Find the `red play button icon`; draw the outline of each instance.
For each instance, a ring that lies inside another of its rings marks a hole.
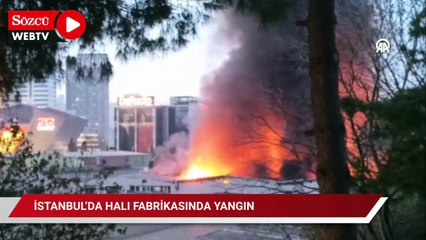
[[[73,10],[69,10],[62,12],[59,16],[57,20],[56,28],[59,34],[64,38],[70,40],[74,40],[80,37],[84,34],[86,27],[86,21],[84,17],[80,12]]]

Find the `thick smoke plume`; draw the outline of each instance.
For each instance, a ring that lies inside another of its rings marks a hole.
[[[229,174],[236,176],[251,177],[282,177],[286,175],[296,178],[303,176],[304,172],[314,170],[315,145],[312,136],[312,117],[310,107],[310,93],[307,44],[307,37],[305,28],[295,26],[295,21],[306,18],[306,1],[300,1],[287,9],[286,19],[279,23],[265,27],[259,24],[259,19],[254,16],[237,14],[233,11],[224,11],[220,19],[221,27],[212,42],[212,49],[216,49],[218,44],[227,44],[235,47],[229,54],[228,60],[217,70],[203,79],[202,105],[198,127],[191,129],[190,144],[184,160],[177,162],[183,178],[188,178]],[[338,15],[341,24],[337,29],[337,43],[341,52],[342,80],[347,83],[351,74],[344,70],[352,56],[346,56],[349,50],[344,36],[356,36],[347,30],[355,23],[348,22],[344,9],[354,9],[354,5],[343,6]],[[366,63],[361,63],[354,72],[365,72]],[[298,169],[303,174],[295,173]],[[347,95],[344,90],[341,95]],[[362,92],[353,88],[357,92]]]
[[[196,107],[190,107],[188,114],[183,120],[187,125],[189,133],[185,131],[179,132],[172,134],[169,138],[163,145],[156,148],[154,153],[155,155],[155,163],[152,171],[159,175],[167,175],[175,177],[179,176],[183,170],[187,167],[189,158],[188,155],[188,150],[190,147],[191,141],[190,143],[191,136],[188,134],[194,133],[196,128],[199,123],[199,109]]]
[[[202,91],[203,102],[206,106],[201,115],[200,125],[195,131],[189,154],[190,159],[200,159],[199,165],[212,169],[214,165],[215,172],[240,176],[259,177],[279,177],[283,161],[296,158],[292,153],[290,144],[284,144],[284,139],[297,141],[293,133],[297,126],[289,120],[298,117],[303,118],[302,111],[294,111],[305,109],[304,103],[293,101],[306,95],[307,85],[303,62],[295,52],[305,52],[304,46],[297,43],[303,36],[299,30],[287,23],[282,23],[263,29],[258,20],[255,16],[243,16],[230,11],[224,14],[226,25],[218,37],[224,38],[230,42],[237,41],[239,46],[230,52],[228,61],[224,62],[223,66],[214,73],[204,79],[204,87]]]
[[[225,11],[220,18],[221,26],[212,42],[213,49],[219,44],[228,44],[236,47],[229,53],[229,57],[218,70],[204,78],[201,98],[202,102],[199,123],[195,128],[191,129],[190,144],[186,157],[188,161],[181,161],[176,152],[173,156],[162,155],[161,159],[173,159],[175,169],[188,169],[183,172],[184,177],[193,174],[191,166],[196,167],[196,171],[203,171],[202,175],[219,175],[230,174],[235,176],[252,177],[281,177],[283,162],[287,160],[294,160],[301,157],[298,153],[307,156],[307,151],[301,148],[302,144],[307,142],[300,133],[303,127],[309,126],[309,90],[306,66],[306,61],[302,57],[306,51],[306,46],[300,43],[306,38],[301,29],[294,26],[294,19],[287,19],[283,22],[265,28],[259,24],[259,20],[254,16],[241,15],[232,11]]]
[[[179,175],[182,170],[186,165],[188,158],[187,153],[189,146],[189,136],[184,132],[174,133],[162,146],[156,148],[154,153],[157,158],[154,167],[152,171],[159,175],[168,175],[175,176]]]

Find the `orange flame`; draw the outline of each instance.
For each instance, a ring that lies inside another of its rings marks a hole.
[[[7,127],[3,129],[0,129],[0,153],[16,153],[18,149],[21,145],[24,140],[25,136],[24,130],[18,126],[15,130],[11,127]]]
[[[252,85],[246,84],[241,85],[235,84],[230,92],[223,93],[223,89],[229,89],[228,83],[215,75],[210,84],[206,84],[204,95],[210,102],[205,102],[205,111],[201,115],[198,127],[193,134],[189,152],[190,163],[181,175],[183,179],[230,174],[237,176],[250,177],[259,176],[259,169],[255,169],[257,164],[268,169],[264,176],[275,178],[281,177],[281,169],[285,160],[304,158],[301,156],[295,157],[292,152],[308,152],[301,146],[291,146],[291,152],[281,141],[286,135],[285,130],[285,116],[278,116],[268,110],[265,103],[260,100],[265,98],[264,93]],[[367,102],[372,92],[370,87],[373,80],[367,58],[361,56],[360,61],[353,62],[353,58],[348,58],[347,54],[354,54],[348,50],[340,63],[342,79],[339,88],[341,97],[350,95]],[[347,132],[347,148],[353,160],[360,155],[352,138],[361,130],[351,128],[347,119],[345,125]],[[255,121],[251,115],[243,115],[249,112],[265,119],[269,126],[262,125]],[[363,126],[367,119],[362,114],[358,114],[354,120],[358,126]],[[253,128],[256,133],[255,139],[243,144],[248,132],[252,132]],[[367,168],[374,170],[378,168],[368,159]],[[246,94],[231,94],[235,89]],[[341,42],[340,46],[345,49],[350,48]],[[312,173],[307,177],[316,177]],[[315,166],[310,166],[314,171]],[[219,88],[214,84],[220,84]],[[242,112],[243,118],[239,116]]]
[[[190,180],[195,179],[205,178],[219,176],[223,176],[228,174],[227,169],[221,168],[216,165],[209,164],[209,162],[205,161],[203,161],[201,157],[200,158],[199,156],[195,162],[190,164],[186,170],[181,174],[180,179]]]
[[[367,117],[364,113],[358,112],[353,115],[351,120],[347,114],[343,114],[346,131],[346,143],[349,163],[348,164],[349,171],[352,177],[358,174],[363,174],[367,178],[373,179],[377,177],[379,172],[377,163],[372,158],[368,156],[361,156],[360,149],[356,142],[356,138],[361,132],[361,130],[367,122]],[[366,62],[352,63],[342,62],[340,65],[340,70],[342,73],[342,78],[339,84],[339,89],[341,97],[351,97],[362,101],[367,102],[371,99],[373,91],[372,84],[374,81]],[[363,170],[354,168],[355,165],[360,165],[360,164],[364,165]],[[364,171],[362,173],[358,173],[358,170]]]
[[[261,166],[265,168],[261,176],[275,178],[280,178],[280,172],[283,161],[288,155],[288,151],[284,147],[281,142],[284,134],[284,125],[282,120],[275,117],[264,115],[270,126],[264,126],[250,120],[246,122],[242,121],[236,126],[234,112],[219,108],[213,104],[205,108],[201,118],[200,124],[193,134],[189,151],[189,163],[179,177],[181,179],[193,179],[229,175],[244,177],[258,177],[259,175],[257,167]],[[255,139],[249,139],[244,135],[248,132],[247,127],[255,131]]]

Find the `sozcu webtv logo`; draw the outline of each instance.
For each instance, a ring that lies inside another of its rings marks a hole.
[[[8,27],[9,39],[13,41],[29,41],[33,42],[48,41],[61,41],[74,40],[80,37],[84,34],[86,27],[86,21],[84,16],[80,12],[73,10],[62,11],[50,10],[37,11],[35,10],[20,10],[18,11],[8,11]]]

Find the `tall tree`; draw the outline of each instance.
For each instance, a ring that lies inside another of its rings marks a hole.
[[[310,0],[309,4],[307,24],[308,30],[308,37],[311,85],[311,96],[314,124],[314,135],[316,140],[318,165],[317,170],[317,180],[319,184],[320,193],[327,194],[337,193],[342,194],[349,193],[350,177],[347,165],[347,158],[345,136],[345,128],[341,112],[338,85],[339,60],[335,40],[335,29],[336,21],[334,0]],[[323,238],[330,240],[339,240],[343,239],[348,240],[356,239],[356,230],[354,226],[350,225],[325,225],[323,228]]]
[[[116,45],[118,56],[125,60],[131,57],[148,52],[157,51],[172,51],[184,45],[195,32],[195,26],[204,20],[204,16],[195,7],[195,2],[176,1],[172,3],[166,0],[140,0],[134,1],[114,0],[50,1],[46,0],[30,1],[13,1],[1,0],[0,5],[0,104],[22,83],[29,81],[44,81],[49,74],[61,72],[67,49],[71,46],[76,46],[83,50],[89,50],[94,49],[96,45],[109,41]],[[57,156],[39,159],[37,154],[32,153],[30,144],[25,148],[17,152],[12,158],[0,156],[0,196],[17,197],[25,193],[51,193],[66,192],[85,193],[84,184],[78,174],[70,178],[61,176],[61,170],[58,164],[48,165],[55,160],[59,160]],[[7,14],[8,10],[77,10],[84,14],[87,24],[85,33],[78,41],[61,43],[49,42],[30,42],[8,41],[7,36]],[[100,225],[96,224],[68,225],[63,224],[43,225],[0,225],[0,239],[106,239],[113,231],[125,232],[114,225]],[[110,63],[103,72],[112,74]],[[159,35],[152,34],[161,29]],[[104,180],[104,176],[99,176],[100,180]]]
[[[380,15],[375,18],[374,34],[367,34],[372,29],[366,29],[364,24],[355,24],[351,31],[362,37],[350,39],[345,42],[360,42],[369,43],[377,41],[377,36],[384,37],[391,41],[391,50],[389,54],[376,54],[374,48],[365,49],[366,44],[362,45],[362,51],[369,51],[366,59],[371,69],[370,85],[363,85],[361,81],[366,78],[352,75],[347,87],[362,86],[362,91],[371,93],[370,97],[366,100],[353,93],[348,97],[343,99],[342,105],[347,119],[351,126],[352,134],[348,134],[347,141],[352,142],[353,146],[348,151],[351,170],[355,186],[354,190],[360,193],[380,193],[388,197],[387,203],[369,225],[358,225],[359,239],[425,239],[425,160],[424,156],[425,146],[425,88],[424,84],[426,73],[425,62],[426,26],[426,11],[424,3],[415,0],[407,1],[389,1],[374,1]],[[356,55],[356,50],[352,47],[347,50]],[[357,66],[353,65],[350,68],[352,73]],[[374,91],[369,87],[374,85]],[[365,120],[359,121],[360,117]]]
[[[77,146],[73,138],[71,138],[68,144],[68,151],[71,152],[77,152],[78,150]]]

